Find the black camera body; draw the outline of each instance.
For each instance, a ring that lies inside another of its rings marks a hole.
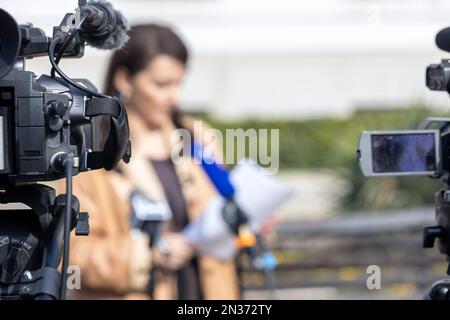
[[[52,54],[49,49],[53,40],[59,39],[53,49],[61,51],[58,59],[69,57],[81,57],[84,53],[85,42],[90,36],[85,32],[73,32],[78,15],[66,14],[60,25],[53,30],[53,39],[47,37],[43,31],[30,24],[18,25],[8,13],[0,9],[0,40],[3,44],[0,49],[0,116],[0,186],[18,182],[48,181],[64,178],[64,171],[59,157],[64,154],[73,154],[75,163],[74,173],[103,167],[110,170],[122,159],[127,161],[130,156],[129,132],[125,110],[118,99],[98,94],[96,88],[87,80],[69,80],[54,76],[42,75],[37,79],[33,72],[24,70],[26,58],[33,58]],[[101,2],[95,4],[108,13],[112,14],[110,9]],[[83,7],[85,12],[91,13],[93,7]],[[111,26],[103,26],[111,32]],[[70,30],[74,36],[69,38]]]
[[[440,64],[433,64],[427,67],[426,72],[426,85],[430,90],[437,91],[446,91],[450,94],[450,59],[443,59]],[[450,26],[439,31],[436,36],[435,41],[438,48],[446,52],[450,52]]]
[[[440,253],[446,256],[450,262],[450,118],[431,117],[423,120],[419,125],[418,130],[388,131],[368,131],[361,134],[360,142],[357,154],[361,169],[365,176],[398,176],[427,175],[433,178],[441,178],[444,185],[435,195],[435,219],[438,225],[425,227],[423,233],[423,248],[432,248],[437,243]],[[433,91],[445,91],[450,94],[450,60],[446,59],[439,64],[429,65],[426,70],[426,86]],[[435,283],[424,299],[450,300],[450,280],[446,279]],[[436,45],[445,52],[450,52],[450,27],[442,30],[436,35]],[[380,148],[379,141],[389,142],[390,148]],[[450,263],[446,272],[450,276]]]
[[[12,16],[0,8],[0,204],[23,203],[29,210],[1,208],[0,213],[0,299],[65,299],[70,233],[74,228],[76,235],[86,236],[89,232],[88,213],[79,211],[79,201],[72,193],[72,176],[84,171],[102,168],[111,171],[121,160],[128,162],[131,155],[127,115],[123,106],[117,98],[99,93],[93,84],[85,79],[70,79],[57,65],[62,58],[83,56],[86,44],[104,49],[119,48],[125,43],[128,28],[125,19],[120,12],[113,9],[111,4],[103,0],[79,0],[75,13],[67,13],[59,26],[54,27],[52,37],[47,37],[43,31],[30,24],[18,25]],[[38,78],[33,72],[24,70],[26,58],[48,57],[52,67],[50,75],[42,75]],[[58,196],[53,188],[35,182],[56,180],[66,177],[66,193]],[[57,270],[62,259],[61,273]]]
[[[75,157],[79,157],[77,146],[69,143],[70,137],[70,129],[67,124],[70,120],[70,111],[73,98],[63,92],[51,90],[63,85],[50,78],[43,76],[37,80],[32,72],[13,70],[0,80],[0,98],[1,140],[2,146],[0,162],[0,183],[20,181],[32,181],[53,180],[61,178],[63,174],[62,170],[54,167],[55,157],[60,153],[73,153]],[[55,84],[53,88],[49,89],[49,84]],[[67,86],[65,92],[71,93]]]
[[[88,114],[107,98],[99,98],[90,96],[67,83],[62,79],[43,75],[38,78],[30,71],[13,70],[0,80],[0,142],[0,185],[10,182],[41,181],[55,180],[64,177],[64,173],[57,163],[58,155],[65,153],[73,153],[76,163],[74,175],[79,172],[98,168],[99,164],[90,163],[90,156],[103,149],[112,129],[106,121],[101,121],[102,115],[94,113],[93,117]],[[84,79],[76,81],[95,91],[95,87],[88,81]],[[118,104],[117,100],[110,98],[109,104]]]

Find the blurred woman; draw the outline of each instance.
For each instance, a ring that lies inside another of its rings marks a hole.
[[[210,256],[197,256],[195,249],[181,233],[184,227],[201,213],[216,191],[201,167],[193,161],[185,161],[181,164],[174,164],[170,156],[174,145],[170,135],[177,128],[184,128],[192,132],[194,120],[180,113],[177,108],[182,81],[186,72],[188,52],[180,38],[170,29],[163,26],[149,24],[134,26],[129,33],[130,38],[125,47],[115,52],[110,62],[106,80],[106,93],[120,97],[126,107],[130,126],[132,146],[132,158],[130,163],[121,165],[113,173],[100,170],[81,174],[74,179],[74,192],[81,202],[81,211],[89,211],[91,231],[89,237],[74,237],[71,246],[71,263],[80,266],[82,278],[82,290],[73,294],[86,298],[139,298],[170,299],[235,299],[239,297],[235,265],[228,261],[220,261]],[[142,218],[142,210],[160,217],[172,217],[166,222],[162,223],[155,234],[155,224]],[[212,137],[193,137],[202,144],[214,143]],[[160,241],[149,247],[149,239],[156,235]]]

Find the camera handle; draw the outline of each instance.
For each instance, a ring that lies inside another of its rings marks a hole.
[[[32,271],[27,270],[23,272],[19,280],[11,284],[4,284],[0,283],[0,299],[25,299],[48,300],[55,300],[60,298],[60,285],[61,275],[57,269],[61,258],[61,249],[63,245],[64,227],[64,212],[66,208],[67,198],[67,194],[60,195],[55,198],[55,190],[49,186],[38,184],[29,184],[27,185],[17,186],[7,189],[5,193],[0,193],[0,203],[22,203],[28,206],[32,210],[25,210],[29,221],[22,221],[25,231],[28,224],[34,224],[33,214],[38,218],[38,227],[42,232],[43,248],[42,255],[39,260],[40,267]],[[71,208],[71,229],[75,228],[76,235],[89,235],[88,213],[79,213],[79,202],[77,198],[72,195]],[[8,223],[18,210],[2,210],[0,213],[0,222],[5,219]],[[39,266],[32,266],[32,270]],[[9,217],[6,213],[10,213]]]
[[[441,130],[445,129],[450,123],[450,118],[442,117],[427,117],[418,125],[418,129],[421,130],[430,129],[435,128]]]

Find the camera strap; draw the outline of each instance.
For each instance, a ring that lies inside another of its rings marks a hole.
[[[105,150],[91,152],[87,154],[87,159],[88,167],[92,169],[104,168],[107,170],[114,168],[121,159],[128,163],[131,156],[131,145],[129,139],[129,131],[126,112],[119,99],[112,97],[93,97],[86,102],[85,116],[92,117],[103,115],[111,115],[111,122],[110,132],[105,146]]]
[[[92,99],[86,101],[86,106],[85,115],[90,117],[107,114],[112,116],[117,119],[122,111],[122,106],[118,100],[108,97],[109,98],[96,97],[92,97]]]

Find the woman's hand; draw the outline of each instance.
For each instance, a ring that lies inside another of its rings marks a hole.
[[[179,269],[191,259],[194,253],[194,248],[181,233],[172,232],[162,235],[160,240],[152,249],[152,256],[155,267],[168,270],[174,271]]]

